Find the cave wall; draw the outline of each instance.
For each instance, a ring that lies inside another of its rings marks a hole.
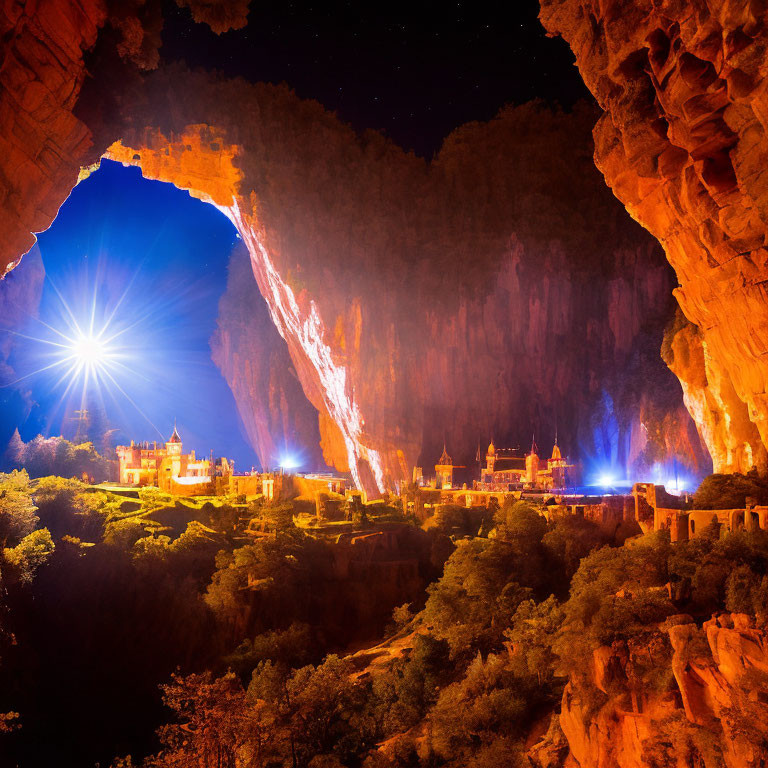
[[[591,162],[590,128],[594,118],[586,107],[569,116],[535,104],[505,111],[488,124],[472,124],[453,133],[431,165],[403,152],[377,134],[359,137],[316,104],[297,100],[286,88],[212,80],[204,75],[172,69],[148,76],[140,100],[131,106],[121,139],[106,152],[112,159],[141,166],[144,175],[170,182],[214,203],[236,224],[250,253],[254,273],[306,393],[319,413],[325,459],[339,468],[349,467],[362,486],[384,488],[408,479],[413,464],[433,465],[444,440],[457,463],[472,464],[477,443],[522,443],[534,431],[547,450],[557,431],[562,446],[599,464],[645,471],[655,462],[675,456],[699,475],[707,470],[707,458],[682,407],[680,386],[658,358],[662,329],[673,310],[671,273],[657,244],[632,222],[607,192]],[[236,116],[223,106],[237,101]]]
[[[32,233],[47,229],[77,178],[82,163],[92,145],[91,131],[72,114],[85,76],[84,52],[95,45],[99,28],[106,22],[106,8],[102,0],[86,0],[79,2],[20,3],[15,0],[1,0],[0,5],[0,158],[0,230],[3,234],[0,250],[0,275],[36,242]]]
[[[477,443],[495,437],[498,444],[525,444],[533,430],[546,449],[557,431],[566,452],[629,467],[675,457],[702,474],[708,460],[681,405],[680,386],[658,358],[661,330],[671,313],[671,278],[659,247],[620,209],[593,168],[590,129],[596,117],[585,108],[567,116],[535,104],[504,111],[496,120],[457,129],[431,164],[406,153],[376,133],[358,135],[316,103],[298,100],[287,88],[248,84],[169,66],[146,74],[157,30],[138,36],[126,53],[126,19],[95,5],[89,24],[102,29],[77,44],[82,54],[69,69],[59,62],[51,65],[57,77],[69,77],[74,90],[66,99],[45,84],[56,79],[49,71],[32,72],[83,137],[46,176],[51,201],[63,201],[80,171],[104,156],[140,167],[146,176],[169,182],[216,206],[235,223],[249,252],[253,273],[307,398],[317,410],[322,450],[327,463],[352,471],[358,483],[372,491],[404,481],[417,461],[429,468],[445,440],[457,463],[472,463]],[[46,227],[56,212],[38,211],[34,225],[20,215],[8,222],[14,236],[0,244],[3,263],[13,263],[30,238],[29,230]],[[37,163],[41,135],[57,134],[44,115],[32,116],[41,129],[27,132],[26,155]],[[262,353],[248,342],[230,359],[235,379]],[[14,211],[36,204],[37,192],[21,190]],[[3,89],[0,103],[19,108],[9,89]]]
[[[553,715],[553,724],[546,736],[528,754],[531,764],[537,768],[559,765],[575,765],[585,768],[655,768],[659,766],[723,766],[727,768],[757,768],[768,760],[766,717],[765,675],[768,670],[767,631],[746,614],[721,613],[699,626],[685,613],[671,618],[669,625],[638,642],[619,641],[597,648],[579,671],[572,673],[564,689],[560,714]],[[650,665],[656,670],[656,685],[640,672]]]
[[[230,255],[226,291],[220,300],[217,327],[210,341],[213,360],[221,371],[232,391],[247,435],[259,458],[262,468],[269,469],[278,466],[286,456],[300,462],[302,468],[314,470],[326,469],[320,445],[318,413],[304,395],[285,343],[274,326],[263,298],[253,277],[249,254],[242,244],[237,244]]]
[[[767,145],[768,105],[766,10],[764,4],[740,0],[633,0],[542,0],[540,19],[550,33],[562,35],[575,53],[578,69],[604,112],[594,128],[596,163],[628,212],[661,241],[679,282],[675,294],[687,319],[697,328],[685,343],[696,347],[684,369],[674,365],[686,392],[686,401],[708,445],[716,471],[745,471],[755,465],[765,471],[768,428],[768,251],[765,247],[768,204]]]

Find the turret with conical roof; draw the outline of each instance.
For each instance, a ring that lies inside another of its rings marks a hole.
[[[453,483],[453,467],[451,457],[447,454],[447,450],[444,443],[443,451],[435,467],[436,477],[436,483],[438,488],[451,488]]]
[[[552,480],[552,484],[554,488],[565,488],[567,480],[566,474],[567,466],[567,460],[563,457],[556,437],[551,457],[548,461],[548,468],[550,472]]]
[[[174,428],[171,436],[166,443],[166,449],[169,456],[175,455],[180,456],[182,452],[182,443],[175,421],[174,424]]]

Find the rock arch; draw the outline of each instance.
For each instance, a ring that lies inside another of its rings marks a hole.
[[[361,411],[344,363],[326,341],[326,329],[317,306],[309,296],[297,296],[291,286],[284,281],[269,250],[269,236],[258,216],[259,201],[254,192],[247,189],[238,161],[245,153],[244,146],[232,143],[226,133],[206,124],[191,124],[168,136],[157,130],[143,130],[130,144],[123,138],[107,148],[104,157],[128,165],[138,166],[145,177],[170,183],[220,210],[236,227],[249,252],[255,278],[266,301],[276,327],[287,343],[303,387],[313,405],[332,420],[325,422],[327,430],[335,425],[343,443],[346,455],[329,457],[332,461],[351,472],[357,485],[371,492],[384,490],[386,485],[380,452],[364,442]]]
[[[655,242],[630,221],[605,189],[586,152],[572,153],[575,139],[588,146],[592,117],[585,109],[568,116],[535,104],[504,111],[495,121],[458,128],[431,163],[409,155],[378,134],[357,134],[316,103],[300,100],[286,87],[254,85],[172,66],[145,74],[117,54],[101,2],[42,5],[40,12],[61,18],[0,18],[11,51],[0,84],[0,109],[13,120],[0,134],[0,174],[10,185],[0,204],[0,222],[10,234],[0,246],[0,262],[13,263],[32,242],[29,232],[46,228],[78,178],[103,155],[139,167],[146,176],[169,182],[217,206],[234,222],[250,252],[254,273],[278,329],[285,339],[305,392],[319,413],[325,459],[353,472],[359,485],[373,492],[408,481],[412,465],[431,466],[445,438],[465,454],[456,459],[471,465],[474,445],[494,434],[512,444],[531,433],[555,435],[573,452],[599,410],[603,389],[622,407],[617,444],[632,446],[624,458],[628,463],[650,451],[677,457],[701,471],[707,460],[679,399],[665,395],[677,385],[647,341],[649,326],[660,331],[670,307],[669,270]]]

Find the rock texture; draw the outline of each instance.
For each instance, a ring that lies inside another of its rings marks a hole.
[[[711,447],[712,455],[716,457],[716,472],[737,472],[754,465],[761,454],[761,439],[756,425],[749,419],[742,400],[738,396],[731,381],[713,361],[701,330],[679,314],[678,321],[667,330],[663,353],[663,357],[682,385],[686,406],[693,417],[706,445]]]
[[[23,3],[16,0],[3,0],[0,4],[0,194],[0,229],[3,233],[3,244],[0,253],[0,275],[36,242],[32,233],[47,228],[78,177],[80,166],[92,145],[91,132],[73,113],[85,75],[84,51],[94,46],[99,28],[106,20],[105,3],[100,0],[73,2]]]
[[[320,414],[326,461],[349,466],[359,483],[370,489],[406,480],[414,463],[432,464],[445,439],[459,463],[473,462],[476,444],[490,439],[522,441],[534,430],[551,442],[557,429],[565,446],[604,464],[648,463],[674,455],[699,471],[707,463],[681,409],[678,385],[659,362],[658,343],[669,311],[671,283],[660,252],[615,206],[590,167],[587,113],[567,117],[533,105],[504,113],[490,124],[469,126],[453,134],[430,167],[374,135],[362,141],[316,105],[303,103],[279,88],[215,82],[173,70],[149,78],[144,107],[150,120],[155,98],[170,106],[163,128],[147,128],[141,117],[107,153],[113,160],[140,165],[147,176],[171,182],[219,206],[237,225],[249,250],[256,279],[289,350],[305,392]],[[583,150],[564,168],[558,157],[579,139]],[[238,99],[237,121],[220,106]],[[197,93],[195,105],[174,93]],[[205,117],[203,125],[189,122],[192,114]]]
[[[96,162],[107,146],[93,137],[92,114],[108,111],[116,104],[113,98],[94,99],[84,105],[81,98],[86,79],[128,90],[136,82],[136,71],[158,66],[162,24],[160,0],[126,3],[113,0],[0,0],[0,199],[0,230],[4,237],[0,250],[0,275],[34,244],[34,233],[47,229],[77,179],[82,167]],[[189,7],[196,21],[206,23],[217,33],[244,26],[250,0],[177,0],[177,5]]]
[[[357,135],[317,104],[298,100],[288,89],[228,81],[170,66],[148,74],[159,29],[150,4],[134,17],[108,7],[92,17],[93,35],[76,43],[80,51],[86,48],[89,77],[83,81],[83,58],[72,58],[72,71],[56,62],[53,73],[74,83],[71,98],[55,101],[85,136],[47,176],[51,199],[63,200],[76,179],[76,166],[86,166],[102,155],[141,167],[146,176],[172,183],[217,206],[237,227],[250,254],[252,270],[307,398],[318,412],[321,446],[327,462],[351,471],[358,484],[373,492],[408,480],[412,464],[432,465],[445,439],[457,463],[473,464],[476,443],[526,444],[532,431],[547,449],[557,432],[567,453],[580,455],[591,466],[645,466],[674,456],[701,474],[708,462],[681,406],[680,387],[657,358],[662,328],[670,313],[670,276],[660,250],[610,196],[592,166],[589,130],[595,117],[583,108],[568,116],[534,105],[506,111],[488,125],[472,124],[454,132],[431,165],[403,152],[378,134]],[[56,211],[47,210],[32,227],[20,214],[8,222],[14,236],[0,244],[6,262],[15,261],[33,229],[45,226]],[[228,349],[234,379],[244,382],[256,350]],[[26,156],[39,157],[39,136],[30,129]],[[26,197],[20,191],[15,209],[26,212]],[[43,71],[28,79],[53,78]],[[54,130],[42,117],[40,130]],[[27,195],[34,208],[37,190]]]
[[[591,664],[578,676],[572,676],[564,691],[559,724],[570,751],[563,764],[589,768],[651,768],[657,766],[725,766],[729,768],[756,768],[768,761],[768,632],[744,614],[724,614],[704,623],[701,629],[688,617],[682,616],[667,631],[669,654],[654,658],[656,686],[638,682],[638,668],[648,667],[650,647],[629,648],[621,643],[595,650]],[[563,752],[557,728],[530,752],[535,765],[543,765],[555,747]]]
[[[562,35],[573,49],[581,74],[604,112],[595,128],[595,161],[613,190],[632,215],[661,241],[681,285],[674,291],[685,315],[696,327],[701,354],[691,355],[698,369],[683,372],[686,400],[706,439],[716,471],[765,469],[768,438],[768,261],[766,217],[768,210],[768,139],[768,87],[765,52],[768,45],[768,17],[763,3],[722,0],[717,2],[677,0],[542,0],[540,18],[550,33]],[[730,422],[736,424],[735,434],[728,434]]]
[[[301,468],[316,470],[325,468],[320,447],[320,435],[317,411],[305,397],[286,346],[271,320],[269,312],[254,280],[248,252],[241,244],[233,249],[228,268],[227,290],[220,300],[217,328],[211,340],[212,356],[231,388],[250,443],[255,449],[263,468],[274,468],[287,456],[301,462]]]

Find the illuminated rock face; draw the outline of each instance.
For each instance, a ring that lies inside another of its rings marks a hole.
[[[649,650],[647,644],[630,648],[622,641],[596,649],[591,662],[577,675],[573,675],[564,690],[559,723],[568,745],[567,766],[574,760],[582,768],[650,768],[661,765],[723,765],[727,768],[756,768],[768,760],[765,691],[763,679],[768,670],[768,635],[744,614],[725,614],[704,623],[702,630],[692,621],[669,628],[671,659],[660,647]],[[642,683],[636,671],[648,663],[649,653],[655,653],[656,679],[662,679],[662,663],[674,681],[668,690],[656,690]],[[535,756],[549,754],[547,739],[531,752],[534,765],[545,766]]]
[[[683,372],[686,399],[707,442],[716,471],[748,470],[754,463],[765,470],[768,435],[768,262],[766,219],[768,215],[768,140],[768,84],[765,53],[768,40],[765,12],[760,4],[726,0],[716,3],[692,3],[681,0],[619,2],[615,0],[542,0],[541,20],[550,33],[562,35],[574,51],[581,74],[604,111],[595,128],[595,160],[611,188],[633,216],[661,241],[679,280],[676,296],[687,318],[698,327],[698,342],[706,360],[706,373]]]
[[[109,57],[110,34],[103,33],[88,57],[95,79],[87,81],[73,108],[88,137],[60,163],[53,199],[63,200],[76,179],[76,165],[88,165],[102,155],[141,167],[145,176],[173,183],[219,208],[237,227],[250,254],[252,270],[307,398],[318,412],[322,453],[329,464],[352,471],[358,483],[372,491],[407,481],[413,464],[432,465],[445,439],[456,461],[472,465],[477,444],[494,437],[499,445],[526,444],[532,431],[546,448],[557,432],[566,452],[623,468],[675,456],[701,474],[708,463],[681,405],[680,387],[658,359],[661,330],[670,312],[670,276],[661,252],[613,199],[592,167],[589,130],[595,117],[583,110],[566,117],[532,105],[508,111],[487,125],[473,124],[452,133],[433,164],[406,154],[378,134],[357,135],[316,103],[299,101],[288,89],[219,80],[173,67],[142,76],[119,56]],[[240,411],[247,414],[247,368],[257,351],[224,346],[232,381],[241,381]],[[5,261],[13,261],[29,238],[26,221],[13,221],[14,237],[0,244]],[[125,70],[118,76],[98,66],[116,59]]]
[[[220,300],[217,328],[211,340],[212,356],[231,388],[250,443],[255,449],[263,468],[274,468],[290,457],[304,468],[324,469],[320,440],[317,410],[308,402],[301,388],[285,343],[276,330],[254,280],[248,254],[243,245],[236,245],[229,260],[227,290]]]
[[[154,78],[175,122],[162,129],[130,131],[107,153],[112,159],[140,165],[146,176],[172,182],[215,204],[236,224],[250,253],[253,270],[274,322],[285,341],[306,395],[319,412],[325,461],[343,469],[348,465],[360,484],[372,490],[407,480],[413,463],[433,464],[445,439],[461,464],[473,464],[477,442],[523,442],[535,430],[541,443],[558,435],[566,449],[619,468],[675,457],[701,475],[708,462],[682,404],[679,387],[659,359],[660,333],[672,308],[670,275],[660,250],[616,205],[590,164],[587,114],[565,117],[534,106],[511,111],[490,124],[469,126],[452,135],[431,167],[375,136],[362,143],[322,110],[267,86],[238,90],[239,108],[249,124],[261,119],[257,135],[244,136],[243,125],[229,126],[221,114],[196,127],[184,117],[189,107],[163,89],[172,76],[161,73]],[[183,91],[196,93],[207,110],[232,97],[231,84],[212,84],[195,75]],[[584,147],[564,169],[559,157],[579,139]]]
[[[47,2],[43,12],[28,16],[28,4],[8,0],[0,1],[0,39],[2,43],[2,73],[0,77],[0,232],[4,233],[0,254],[0,275],[34,244],[32,233],[47,228],[77,178],[81,163],[92,143],[91,132],[72,114],[85,73],[83,57],[85,51],[95,44],[98,30],[107,17],[102,0],[84,0],[78,3]]]
[[[731,381],[713,361],[712,356],[708,352],[704,336],[698,327],[687,321],[680,315],[682,322],[679,327],[673,326],[667,331],[664,349],[664,358],[681,383],[685,402],[697,425],[704,441],[709,448],[713,457],[716,470],[720,472],[737,472],[756,463],[761,443],[757,427],[749,418],[743,403],[735,391]]]

